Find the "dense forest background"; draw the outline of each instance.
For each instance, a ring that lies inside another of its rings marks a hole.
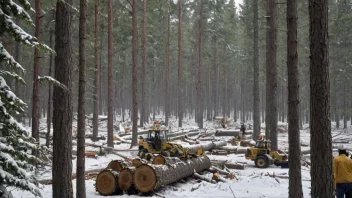
[[[138,80],[138,101],[142,104],[142,86],[145,90],[145,112],[149,119],[153,119],[155,115],[165,113],[165,106],[170,104],[169,115],[178,117],[178,100],[182,100],[184,119],[194,118],[196,108],[201,108],[205,119],[211,119],[215,116],[224,115],[234,120],[250,121],[253,110],[253,39],[253,1],[246,1],[236,9],[234,1],[203,1],[203,42],[202,93],[203,106],[197,106],[197,83],[199,55],[199,1],[182,1],[182,93],[180,98],[176,97],[178,93],[178,11],[177,2],[149,0],[147,7],[147,66],[144,74],[141,69],[143,47],[142,43],[143,3],[138,3],[138,79],[145,78],[145,84]],[[344,128],[351,116],[351,92],[349,84],[350,63],[349,52],[351,47],[349,30],[352,23],[351,4],[348,0],[331,1],[329,3],[330,69],[331,76],[332,114],[333,121],[344,119]],[[128,1],[113,1],[113,44],[114,114],[121,115],[124,120],[131,120],[132,99],[131,78],[131,39],[132,23],[131,6]],[[308,6],[306,1],[298,0],[298,38],[300,97],[300,120],[301,126],[309,121],[309,37]],[[20,45],[5,37],[3,41],[5,48],[25,67],[26,72],[22,74],[27,84],[23,85],[9,78],[7,82],[17,95],[28,104],[27,114],[18,117],[30,127],[32,114],[33,50],[28,47]],[[277,63],[277,92],[279,121],[285,121],[287,116],[287,106],[286,35],[285,2],[278,2]],[[99,114],[107,115],[108,88],[107,83],[108,70],[107,27],[107,3],[101,1],[98,5],[99,16],[98,27],[99,73],[101,82],[99,89]],[[88,4],[86,53],[87,57],[87,78],[86,115],[93,114],[96,63],[95,59],[94,44],[95,1],[89,0]],[[259,82],[261,122],[265,122],[265,73],[266,33],[267,25],[265,1],[258,2],[259,71]],[[55,26],[55,3],[43,0],[42,42],[50,46],[54,46]],[[74,108],[77,106],[78,90],[78,27],[79,15],[76,11],[73,18],[73,95]],[[41,53],[41,65],[39,72],[41,76],[53,75],[53,64],[48,53]],[[40,85],[40,116],[45,117],[48,109],[49,85]],[[170,53],[169,84],[167,83],[168,15],[170,9]],[[27,27],[28,32],[34,32],[34,27]],[[77,8],[79,1],[74,1],[73,6]],[[170,94],[168,99],[164,93]],[[140,112],[143,107],[139,105]]]

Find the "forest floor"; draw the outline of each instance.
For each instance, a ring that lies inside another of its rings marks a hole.
[[[236,173],[238,180],[230,180],[226,183],[218,183],[214,184],[203,181],[199,183],[194,180],[189,180],[185,183],[177,182],[162,188],[157,191],[159,195],[167,197],[210,197],[255,198],[260,198],[264,197],[277,198],[288,197],[288,179],[268,176],[273,175],[288,176],[288,169],[279,167],[272,165],[265,169],[256,168],[253,161],[246,160],[243,154],[229,154],[227,155],[207,155],[212,160],[225,160],[233,162],[247,162],[247,166],[245,170],[230,170]],[[86,170],[105,168],[111,160],[123,159],[115,154],[109,154],[104,156],[99,156],[97,159],[93,158],[86,158]],[[304,197],[310,197],[310,188],[311,184],[310,177],[310,170],[309,166],[302,166],[302,181]],[[352,127],[350,124],[347,130],[337,129],[332,125],[333,130],[332,135],[334,141],[346,140],[351,141]],[[86,180],[86,188],[87,198],[92,198],[103,197],[96,192],[95,187],[95,179]],[[309,128],[301,129],[301,141],[304,146],[301,147],[302,151],[309,150]],[[287,133],[279,133],[278,137],[279,143],[279,149],[284,150],[288,150],[288,137]],[[15,189],[10,189],[14,198],[28,198],[35,197],[28,192]],[[51,179],[51,167],[47,166],[46,170],[42,170],[39,175],[39,179]],[[43,197],[52,197],[52,185],[41,185],[43,189]],[[186,120],[184,128],[197,128],[193,120]],[[209,130],[214,130],[216,127],[213,122],[206,122],[204,126]],[[128,144],[115,145],[115,149],[128,149],[130,145]],[[127,151],[122,154],[131,157],[137,155],[137,151]],[[140,197],[136,195],[116,195],[110,197]],[[72,170],[74,174],[76,171],[76,159],[72,160],[73,165]],[[102,136],[106,133],[106,126],[100,126]],[[73,190],[75,193],[76,185],[76,180],[73,180]],[[173,126],[177,124],[176,120],[172,120]],[[352,150],[352,147],[346,144],[345,147]],[[226,139],[232,137],[221,137],[221,139]],[[170,130],[173,131],[178,129],[174,127]],[[45,125],[45,120],[43,120],[43,128]],[[333,143],[334,147],[339,143]],[[91,141],[87,138],[87,142]],[[91,148],[85,148],[88,150]]]

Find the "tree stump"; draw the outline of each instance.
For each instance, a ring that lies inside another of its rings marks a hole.
[[[119,160],[114,160],[112,161],[108,164],[107,169],[111,169],[117,171],[121,171],[124,167],[125,169],[125,164],[124,166],[123,161]]]
[[[110,195],[121,194],[121,189],[119,188],[118,181],[119,173],[116,171],[109,169],[105,169],[98,174],[96,181],[96,189],[99,193],[100,194],[106,196]]]
[[[201,156],[199,157],[190,159],[182,160],[178,163],[174,164],[161,165],[149,164],[143,164],[138,167],[134,173],[133,182],[135,186],[140,192],[145,193],[150,192],[164,185],[167,185],[194,174],[194,171],[199,172],[210,168],[210,159],[206,156]]]

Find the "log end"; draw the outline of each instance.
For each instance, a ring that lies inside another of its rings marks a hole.
[[[102,170],[98,175],[96,181],[96,189],[99,193],[100,194],[106,196],[114,194],[119,190],[117,182],[118,173],[114,171],[110,170]]]
[[[114,160],[112,161],[108,164],[108,165],[107,169],[111,169],[117,171],[121,171],[124,167],[122,163],[122,161],[118,160]]]
[[[135,186],[140,192],[144,193],[152,191],[155,187],[157,183],[157,178],[155,170],[150,166],[145,164],[141,164],[136,170],[133,177],[133,182]]]
[[[121,190],[125,191],[129,190],[130,186],[131,187],[133,179],[133,175],[131,171],[128,169],[123,169],[119,174],[118,183]]]
[[[166,163],[166,161],[164,157],[165,156],[159,155],[155,157],[152,163],[155,164],[162,164],[162,165]]]
[[[143,164],[141,160],[138,158],[136,158],[132,160],[132,165],[137,168],[138,167]]]

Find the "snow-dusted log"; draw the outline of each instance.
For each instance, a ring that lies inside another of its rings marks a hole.
[[[180,162],[173,164],[164,165],[144,164],[140,165],[136,170],[133,178],[133,182],[136,188],[141,192],[150,192],[164,185],[170,184],[179,180],[190,176],[194,174],[194,171],[199,172],[210,168],[210,159],[206,156],[198,156],[200,157],[189,159],[183,160]]]
[[[215,148],[217,148],[222,147],[227,145],[227,142],[225,141],[216,141],[218,142],[213,142],[202,144],[192,145],[188,145],[182,146],[186,149],[190,150],[195,153],[200,149],[203,148],[204,151],[209,151]]]
[[[118,180],[119,188],[123,191],[127,191],[131,188],[133,180],[133,175],[135,171],[135,168],[133,167],[130,167],[122,169],[120,173],[119,174]]]
[[[141,130],[140,132],[139,130],[137,134],[139,135],[148,134],[149,130]],[[133,133],[131,132],[128,132],[124,133],[120,133],[119,136],[121,137],[125,136],[130,135]]]
[[[224,130],[220,129],[222,130],[216,130],[215,136],[238,136],[242,133],[241,131],[236,129],[237,130]]]
[[[121,190],[119,187],[118,182],[119,172],[110,169],[106,169],[102,171],[101,171],[97,177],[96,182],[96,189],[99,193],[100,194],[106,196],[110,195],[121,194],[122,191]]]
[[[223,165],[230,169],[235,169],[244,170],[246,168],[246,164],[236,163],[231,162],[227,162]]]

